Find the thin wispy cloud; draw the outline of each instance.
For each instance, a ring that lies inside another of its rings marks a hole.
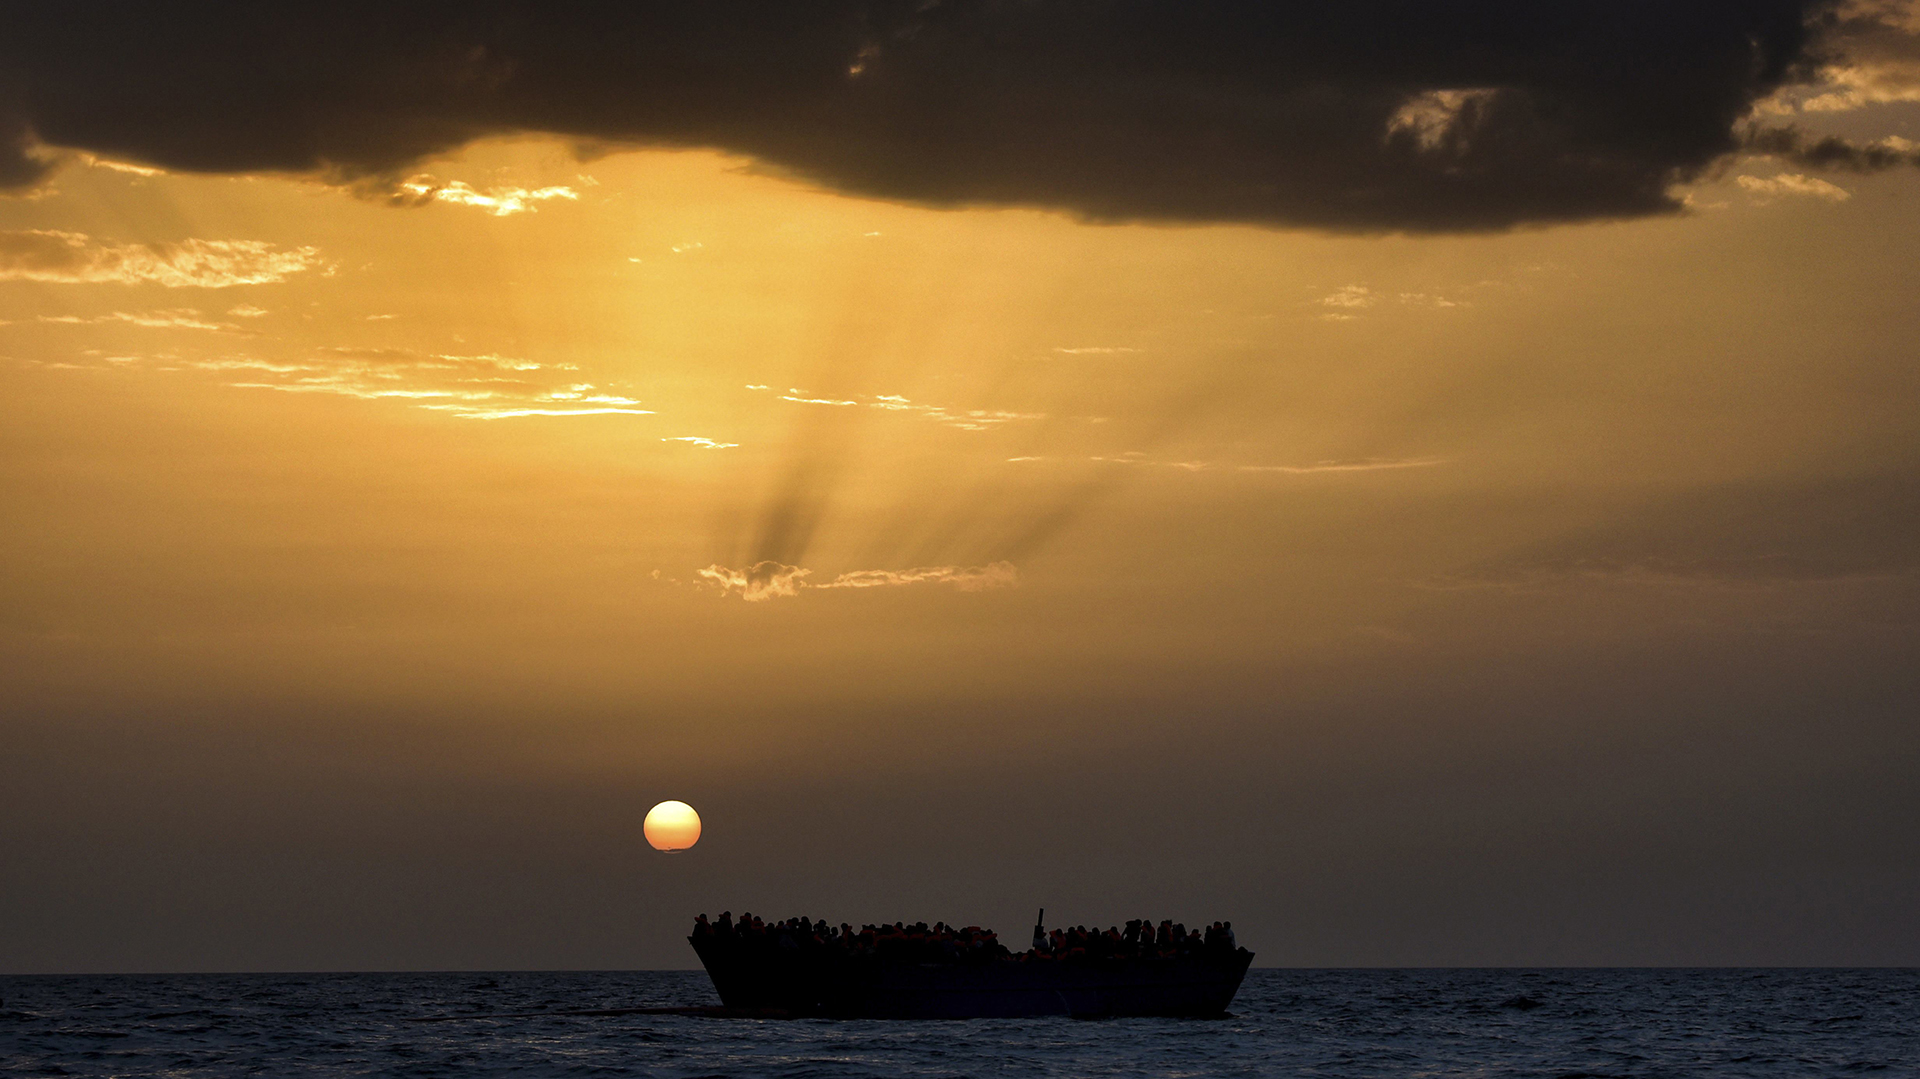
[[[697,436],[676,436],[661,438],[662,442],[679,442],[706,449],[718,449],[737,448],[739,443],[724,442]]]
[[[1398,302],[1404,305],[1442,309],[1447,309],[1466,306],[1465,302],[1448,298],[1437,294],[1402,292],[1397,295]]]
[[[803,396],[803,391],[793,390],[779,399],[795,403],[841,407],[856,407],[860,402],[853,400],[849,400],[826,398],[815,398]]]
[[[1349,284],[1322,297],[1316,302],[1319,306],[1330,309],[1320,315],[1321,320],[1341,322],[1355,320],[1361,312],[1389,300],[1402,306],[1438,309],[1447,309],[1465,306],[1464,302],[1433,292],[1400,292],[1392,295],[1379,292],[1365,285]]]
[[[578,378],[578,365],[565,362],[543,362],[492,353],[471,355],[423,352],[405,348],[321,347],[290,357],[169,351],[142,355],[104,356],[94,349],[81,354],[120,368],[141,367],[157,371],[200,371],[242,379],[225,383],[229,388],[297,394],[328,395],[371,401],[395,401],[461,418],[485,420],[655,415],[639,399]],[[146,324],[193,324],[191,317],[164,312],[141,317]],[[102,321],[53,316],[58,321]],[[732,444],[713,442],[713,448],[732,448]],[[81,369],[86,363],[62,365]]]
[[[183,329],[234,334],[249,334],[253,332],[233,323],[208,321],[197,309],[179,308],[144,312],[117,312],[96,316],[39,316],[36,321],[47,324],[88,325],[123,324],[146,328],[169,329]]]
[[[962,430],[983,431],[1014,422],[1047,419],[1045,413],[1025,413],[1002,410],[960,410],[918,403],[899,395],[858,395],[852,399],[811,396],[802,389],[790,388],[786,393],[777,395],[779,400],[800,404],[844,408],[863,407],[874,410],[912,414],[936,423]],[[748,384],[747,389],[766,392],[772,392],[765,386]]]
[[[82,152],[74,155],[79,162],[90,168],[96,168],[144,178],[165,175],[165,170],[159,168],[110,159]]]
[[[1068,458],[1026,455],[1007,458],[1007,463],[1076,462],[1174,470],[1193,473],[1208,472],[1295,475],[1350,473],[1427,468],[1450,463],[1446,458],[1422,458],[1331,460],[1299,465],[1289,464],[1238,464],[1194,459],[1176,460],[1159,460],[1150,458],[1141,451],[1128,451],[1118,454]]]
[[[863,570],[840,574],[831,581],[810,587],[825,589],[861,589],[881,587],[895,587],[926,583],[949,585],[961,591],[973,592],[1016,586],[1019,580],[1017,568],[1010,563],[999,561],[982,566],[971,567],[951,566],[920,567],[904,570]]]
[[[591,383],[575,383],[563,389],[551,391],[544,395],[547,399],[559,401],[575,401],[585,404],[621,406],[639,404],[637,400],[629,397],[601,392],[595,392],[596,386]]]
[[[725,595],[736,595],[748,602],[760,602],[770,599],[796,596],[811,570],[774,561],[763,561],[742,569],[734,569],[716,564],[696,571],[699,578],[718,588]]]
[[[1350,461],[1326,461],[1308,465],[1234,465],[1234,471],[1252,473],[1271,473],[1297,475],[1428,468],[1447,464],[1448,460],[1441,458],[1414,458],[1410,459],[1366,459]]]
[[[1743,175],[1736,177],[1736,184],[1762,201],[1770,201],[1775,197],[1807,197],[1836,202],[1847,201],[1852,196],[1847,190],[1825,180],[1794,173],[1783,173],[1770,178]]]
[[[314,366],[292,362],[280,362],[243,356],[183,361],[187,367],[198,370],[211,371],[257,371],[280,375],[303,374],[317,370]],[[131,361],[137,358],[123,358]],[[254,385],[248,388],[261,388]]]
[[[697,571],[697,576],[726,595],[737,595],[748,603],[795,596],[806,590],[864,589],[928,585],[945,585],[968,593],[1015,586],[1020,582],[1017,567],[1003,560],[980,566],[929,566],[898,570],[860,570],[843,573],[825,582],[808,582],[812,570],[775,561],[764,561],[740,570],[715,564]]]
[[[539,203],[555,200],[577,201],[581,196],[571,187],[557,185],[538,188],[507,186],[477,189],[463,181],[442,181],[424,173],[397,183],[391,200],[412,205],[422,205],[435,202],[481,209],[495,218],[536,211]]]
[[[395,398],[408,400],[454,398],[482,400],[490,395],[483,393],[465,393],[443,390],[380,389],[350,384],[324,378],[314,378],[282,382],[238,382],[228,384],[234,388],[263,389],[292,393],[329,394],[371,400]],[[188,362],[187,366],[202,369],[250,369],[281,373],[287,369],[267,364],[254,364],[243,361]]]
[[[1091,456],[1086,460],[1097,463],[1177,469],[1181,471],[1195,472],[1215,470],[1218,466],[1210,462],[1195,460],[1159,461],[1150,460],[1136,450],[1113,456]]]
[[[54,230],[0,231],[0,279],[50,283],[153,283],[168,287],[216,288],[276,283],[292,275],[324,266],[314,247],[286,248],[260,241],[188,239],[169,243],[122,243],[99,240],[82,233]]]
[[[465,418],[493,420],[500,419],[534,417],[571,417],[613,415],[627,415],[642,416],[656,414],[651,410],[621,407],[539,408],[477,408],[459,405],[423,406],[443,408]]]
[[[365,400],[395,400],[415,402],[419,408],[450,413],[461,418],[490,420],[536,417],[567,417],[617,415],[652,416],[655,411],[628,406],[640,403],[624,397],[603,397],[618,404],[546,404],[542,402],[566,400],[549,394],[528,399],[494,389],[427,388],[384,385],[313,367],[248,360],[220,360],[212,361],[186,361],[185,366],[209,370],[250,370],[292,376],[282,381],[229,382],[232,387],[294,393],[338,395]]]
[[[1344,309],[1366,308],[1375,305],[1379,298],[1371,289],[1363,285],[1349,284],[1321,298],[1320,303],[1325,306]]]
[[[474,373],[519,373],[546,370],[577,370],[576,365],[564,363],[549,364],[492,353],[469,355],[423,352],[406,348],[384,347],[335,347],[317,349],[315,354],[328,364],[366,368],[372,370],[413,370],[456,371]]]
[[[320,375],[299,379],[299,383],[324,386],[354,397],[410,397],[423,399],[419,407],[473,419],[500,419],[654,414],[653,410],[641,408],[639,399],[604,391],[592,383],[575,381],[545,388],[540,384],[552,375],[577,371],[574,364],[550,364],[494,354],[472,355],[422,354],[400,349],[361,350],[328,350],[337,360]],[[403,388],[389,385],[394,382],[407,383]]]

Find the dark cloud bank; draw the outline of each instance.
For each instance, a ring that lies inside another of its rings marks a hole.
[[[1464,230],[1661,213],[1678,208],[1668,189],[1739,147],[1738,126],[1753,101],[1809,68],[1829,0],[1351,0],[1305,3],[996,0],[482,3],[71,4],[0,2],[0,185],[36,183],[46,167],[28,151],[36,140],[186,170],[316,172],[376,187],[424,158],[488,134],[539,131],[609,144],[719,147],[846,192],[940,204],[1020,204],[1061,208],[1094,219],[1233,221],[1353,230]]]

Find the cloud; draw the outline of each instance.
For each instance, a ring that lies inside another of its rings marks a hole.
[[[841,407],[853,407],[858,405],[859,401],[827,398],[814,398],[802,396],[804,391],[793,390],[788,394],[780,396],[781,400],[797,403]]]
[[[1410,137],[1426,153],[1464,153],[1467,142],[1477,135],[1483,110],[1491,104],[1500,92],[1498,88],[1427,90],[1408,98],[1387,120],[1386,135],[1389,140],[1404,136]]]
[[[441,408],[455,413],[465,418],[484,419],[496,419],[538,417],[568,417],[614,415],[655,415],[652,410],[622,407],[534,408],[492,408],[461,405],[423,406]]]
[[[715,564],[697,571],[698,576],[717,585],[724,594],[737,594],[746,602],[758,602],[774,598],[796,596],[810,570],[769,560],[760,562],[739,571]]]
[[[1390,297],[1359,284],[1349,284],[1321,298],[1317,303],[1332,310],[1319,314],[1322,320],[1335,322],[1354,321],[1359,310],[1372,307],[1389,298],[1404,306],[1444,309],[1463,306],[1462,302],[1449,299],[1438,294],[1403,292]]]
[[[170,243],[119,243],[97,240],[80,233],[49,230],[0,231],[0,280],[22,280],[49,283],[156,283],[164,286],[216,288],[280,282],[289,276],[321,265],[317,250],[311,247],[284,248],[258,241],[188,239]]]
[[[911,413],[944,425],[964,430],[981,431],[1012,422],[1046,419],[1045,413],[1021,413],[1003,410],[951,410],[941,407],[916,403],[900,395],[880,395],[864,399],[868,407],[879,410]]]
[[[1827,113],[1851,111],[1874,105],[1920,101],[1920,4],[1910,0],[1848,0],[1838,6],[1822,49],[1824,61],[1812,85],[1790,87],[1760,105],[1760,112],[1787,116],[1797,111]]]
[[[0,98],[0,193],[29,192],[53,174],[58,164],[58,155],[49,154],[34,133],[26,117],[9,105],[5,98]]]
[[[555,199],[578,201],[579,195],[571,187],[553,186],[531,189],[520,187],[495,187],[481,191],[462,181],[442,181],[423,173],[396,183],[386,195],[388,201],[404,205],[424,205],[435,201],[481,209],[496,217],[535,211],[538,203]]]
[[[870,570],[843,573],[827,583],[809,586],[817,588],[848,588],[857,589],[900,586],[923,583],[946,584],[968,592],[1015,586],[1018,582],[1018,571],[1011,563],[1000,561],[977,567],[944,566],[916,568],[902,571]]]
[[[1116,455],[1106,456],[1089,456],[1084,460],[1094,463],[1174,469],[1189,472],[1231,472],[1300,475],[1331,473],[1350,473],[1435,467],[1449,463],[1445,458],[1429,458],[1332,460],[1306,465],[1270,465],[1248,464],[1235,465],[1205,460],[1154,460],[1141,451],[1127,451]],[[1009,463],[1024,463],[1052,460],[1042,456],[1018,456],[1005,459]]]
[[[677,436],[662,438],[661,441],[670,442],[680,442],[707,449],[716,449],[737,448],[739,444],[719,441],[697,436]]]
[[[1741,188],[1755,195],[1764,197],[1783,196],[1811,197],[1838,202],[1848,200],[1851,196],[1849,192],[1827,181],[1794,173],[1783,173],[1770,178],[1762,178],[1746,175],[1736,176],[1736,181]]]
[[[1444,458],[1416,458],[1412,459],[1368,459],[1349,461],[1324,461],[1309,465],[1236,465],[1236,471],[1252,473],[1272,473],[1296,475],[1379,471],[1435,467],[1448,463]]]
[[[39,316],[37,320],[42,323],[88,325],[120,323],[146,328],[186,329],[233,334],[249,334],[253,332],[232,323],[206,321],[197,309],[179,308],[174,309],[133,313],[118,312],[92,317],[66,316]]]
[[[637,407],[641,401],[624,395],[602,392],[592,383],[570,381],[558,386],[546,381],[553,376],[572,377],[573,364],[548,364],[494,354],[471,355],[433,354],[395,348],[325,348],[314,353],[315,362],[297,376],[267,387],[290,392],[324,392],[369,399],[396,398],[417,400],[421,408],[452,413],[463,418],[487,420],[618,415],[651,416],[654,411]]]
[[[576,370],[572,364],[549,364],[491,353],[474,355],[427,353],[407,348],[381,347],[335,347],[316,349],[316,355],[330,364],[380,370],[404,369],[446,371],[493,375],[526,373],[544,370]]]
[[[419,408],[477,420],[655,415],[638,400],[579,380],[575,364],[546,363],[495,354],[467,355],[431,353],[401,348],[322,347],[288,358],[266,358],[244,354],[195,355],[191,352],[106,358],[115,364],[149,363],[163,370],[192,370],[231,375],[244,372],[248,380],[226,383],[233,388],[407,402]],[[180,323],[141,316],[156,324],[176,325]],[[56,321],[93,321],[70,317],[54,317]],[[106,319],[131,319],[117,314]]]
[[[1873,104],[1920,101],[1920,65],[1908,60],[1901,63],[1867,64],[1828,69],[1827,77],[1833,89],[1805,101],[1800,108],[1810,112],[1832,112],[1847,111]]]
[[[913,414],[949,427],[972,431],[985,431],[1011,422],[1043,420],[1048,417],[1044,414],[981,409],[961,410],[917,403],[901,395],[856,395],[856,399],[813,397],[799,389],[789,389],[788,393],[777,396],[779,400],[801,404],[846,408],[861,407],[883,411]],[[748,390],[767,391],[768,387],[760,385],[747,385]]]
[[[1326,306],[1346,309],[1370,307],[1378,302],[1378,298],[1365,286],[1354,284],[1345,286],[1321,299],[1320,303]]]
[[[1817,65],[1818,20],[1832,0],[1710,0],[1622,5],[1612,0],[1352,0],[1339,4],[1045,0],[843,0],[610,5],[579,0],[501,0],[483,5],[401,5],[290,0],[277,4],[128,6],[107,20],[83,4],[39,4],[12,11],[0,51],[0,183],[25,186],[45,176],[33,140],[167,171],[299,173],[339,182],[405,183],[422,162],[484,136],[547,132],[600,149],[636,145],[715,148],[840,192],[941,206],[1020,205],[1055,208],[1091,220],[1233,221],[1342,230],[1471,230],[1677,212],[1671,185],[1694,178],[1738,146],[1734,128],[1758,101]],[[443,186],[449,199],[494,210],[522,196]]]
[[[1803,167],[1818,168],[1834,168],[1863,173],[1875,172],[1902,166],[1920,165],[1920,146],[1899,136],[1891,136],[1869,143],[1861,143],[1834,136],[1815,138],[1808,136],[1796,128],[1757,126],[1748,132],[1746,143],[1750,152],[1771,157],[1779,157]]]
[[[82,153],[75,155],[88,168],[97,168],[142,177],[150,177],[164,174],[164,170],[99,157],[93,154]]]
[[[945,566],[918,567],[904,570],[862,570],[843,573],[824,583],[812,584],[804,579],[811,575],[811,570],[770,560],[760,562],[743,570],[732,569],[715,564],[696,572],[699,577],[719,587],[724,594],[736,594],[750,603],[774,598],[797,596],[802,590],[863,589],[930,584],[949,585],[960,591],[973,592],[1017,586],[1019,577],[1016,567],[1003,561],[975,567]]]

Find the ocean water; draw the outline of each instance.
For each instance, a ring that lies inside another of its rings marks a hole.
[[[152,1076],[759,1076],[776,1077],[1275,1076],[1348,1077],[1407,1076],[1671,1077],[1920,1075],[1920,970],[1816,970],[1420,970],[1253,970],[1224,1020],[990,1020],[934,1023],[561,1015],[567,1011],[718,1003],[701,972],[630,972],[0,977],[0,1075]]]

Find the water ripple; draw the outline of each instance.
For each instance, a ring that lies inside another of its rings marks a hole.
[[[698,972],[0,977],[0,1075],[161,1076],[177,1079],[229,1076],[640,1076],[667,1079],[755,1076],[789,1079],[1107,1076],[1161,1079],[1190,1076],[1425,1077],[1521,1076],[1562,1079],[1920,1074],[1920,971],[1880,970],[1570,970],[1252,971],[1227,1020],[985,1020],[943,1023],[729,1020],[657,1015],[580,1016],[567,1011],[717,1003]]]

